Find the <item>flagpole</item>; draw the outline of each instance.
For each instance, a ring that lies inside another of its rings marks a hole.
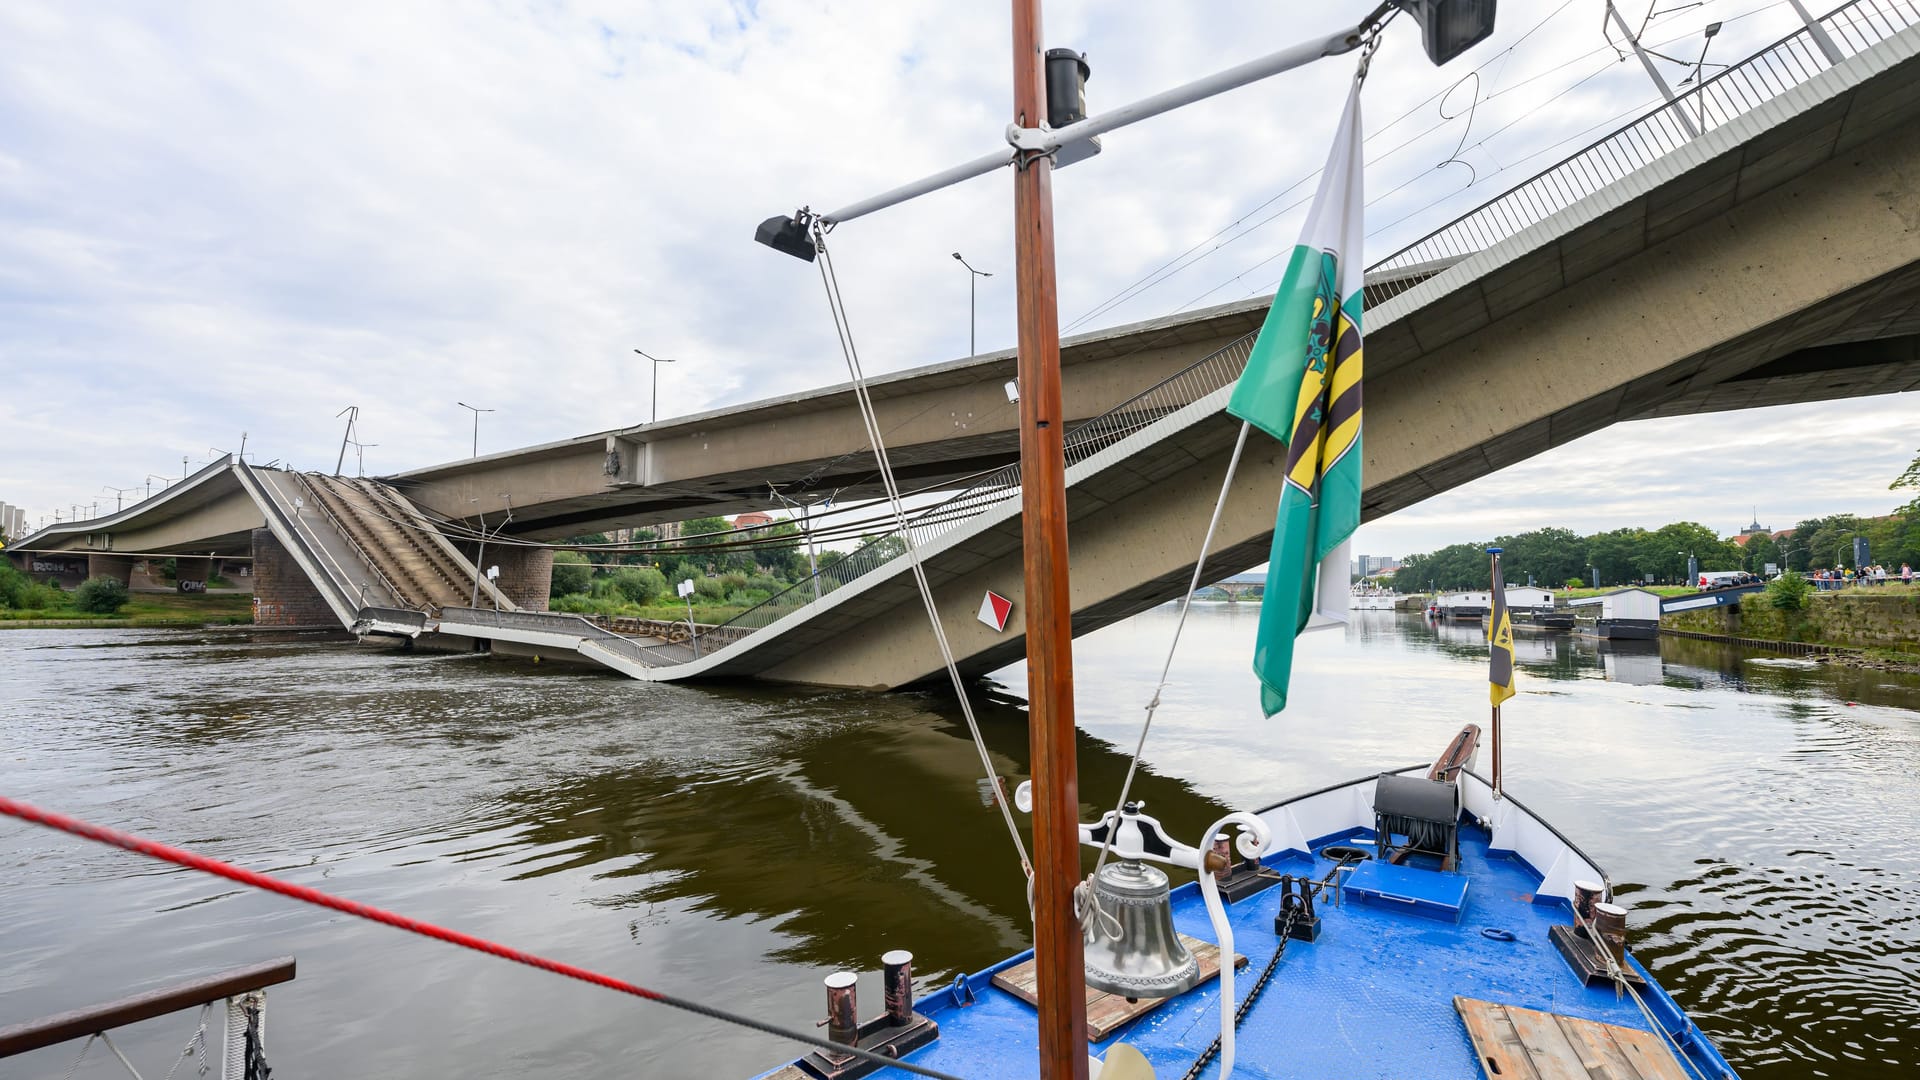
[[[1084,946],[1072,896],[1081,872],[1067,537],[1064,448],[1051,183],[1053,157],[1043,152],[1021,152],[1016,162],[1015,208],[1018,353],[1025,620],[1029,677],[1029,723],[1033,797],[1033,906],[1040,1076],[1045,1080],[1085,1080],[1088,1072]],[[1021,129],[1039,128],[1047,115],[1041,44],[1041,0],[1012,0],[1014,124]]]
[[[1489,622],[1490,650],[1497,651],[1499,647],[1497,640],[1505,607],[1503,582],[1499,564],[1501,548],[1496,547],[1487,549],[1490,555],[1491,614]],[[1496,696],[1491,707],[1491,786],[1493,799],[1499,801],[1502,797],[1502,774],[1501,705]],[[1511,682],[1511,665],[1507,679]]]

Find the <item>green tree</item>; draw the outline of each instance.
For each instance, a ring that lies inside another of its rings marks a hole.
[[[1605,582],[1617,585],[1624,584],[1641,576],[1636,560],[1641,544],[1648,534],[1643,529],[1628,527],[1590,535],[1586,541],[1587,563],[1599,573],[1594,585]]]
[[[799,547],[800,530],[792,521],[781,521],[751,530],[747,535],[755,542],[750,550],[753,561],[760,567],[771,570],[786,570],[790,565],[794,554]]]
[[[668,588],[666,579],[658,570],[651,567],[626,567],[615,572],[611,577],[611,586],[632,603],[645,606],[667,596]]]
[[[591,585],[592,567],[587,556],[578,552],[562,551],[555,553],[549,596],[554,597],[586,593]]]

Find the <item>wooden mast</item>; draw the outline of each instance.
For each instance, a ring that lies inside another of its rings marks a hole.
[[[1073,910],[1072,893],[1081,876],[1064,463],[1050,156],[1035,155],[1017,164],[1015,211],[1025,607],[1033,809],[1034,914],[1040,1073],[1043,1080],[1085,1080],[1087,1073],[1085,979],[1082,934]],[[1047,117],[1040,0],[1013,0],[1014,123],[1024,128],[1036,128]]]

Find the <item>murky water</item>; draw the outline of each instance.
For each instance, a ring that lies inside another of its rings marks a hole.
[[[1019,949],[1025,923],[1022,884],[954,707],[932,696],[646,685],[564,668],[255,638],[244,632],[19,631],[0,634],[0,792],[658,987],[809,1029],[821,1011],[818,977],[838,965],[871,971],[885,948],[909,947],[926,987]],[[1697,641],[1602,654],[1590,640],[1521,638],[1522,695],[1507,708],[1507,786],[1603,863],[1633,909],[1638,951],[1748,1078],[1910,1077],[1920,1063],[1920,678],[1756,662]],[[787,1044],[9,821],[0,828],[0,1025],[284,953],[299,956],[298,981],[270,992],[269,1058],[284,1076],[747,1077],[793,1053]],[[1350,632],[1304,639],[1289,711],[1262,720],[1247,667],[1255,609],[1197,608],[1150,744],[1139,793],[1177,834],[1194,834],[1226,806],[1256,807],[1325,782],[1427,759],[1486,708],[1482,635],[1371,612]],[[1116,789],[1173,623],[1165,608],[1078,641],[1082,788],[1088,818]],[[1002,772],[1025,775],[1021,671],[1009,670],[980,713]],[[194,1024],[179,1014],[127,1029],[116,1041],[150,1075],[163,1074]],[[0,1061],[0,1076],[60,1076],[78,1047]],[[97,1046],[78,1075],[114,1076]]]

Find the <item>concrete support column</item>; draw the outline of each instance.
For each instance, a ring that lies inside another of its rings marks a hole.
[[[495,584],[514,604],[525,610],[548,611],[554,553],[551,549],[502,546],[488,548],[480,571],[484,574],[487,565],[498,565],[501,575]]]
[[[136,559],[130,556],[99,554],[89,554],[87,558],[88,562],[88,578],[108,577],[117,581],[124,586],[130,585],[131,574]]]
[[[182,593],[205,593],[214,560],[208,557],[194,557],[178,556],[175,561],[176,565],[176,590]]]
[[[251,535],[253,562],[253,607],[255,624],[260,626],[293,627],[338,626],[337,617],[305,573],[269,529],[255,529]]]

